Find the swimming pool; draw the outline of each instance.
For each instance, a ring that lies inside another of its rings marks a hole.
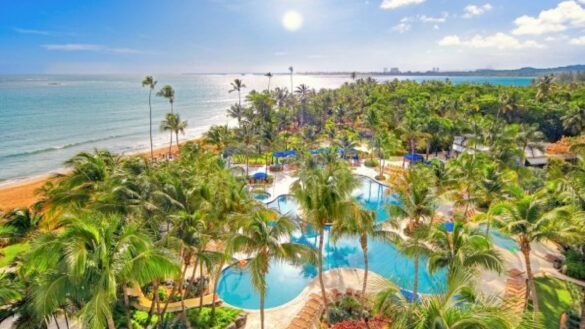
[[[282,305],[295,298],[318,274],[317,268],[309,265],[298,267],[280,262],[272,262],[266,278],[268,286],[265,298],[265,307],[270,308]],[[370,271],[377,273],[392,281],[402,288],[411,290],[413,285],[414,267],[412,260],[399,253],[393,245],[383,242],[370,240],[368,254]],[[259,296],[251,285],[250,274],[236,265],[226,269],[223,274],[218,285],[218,294],[227,304],[246,309],[259,309]],[[324,271],[335,268],[364,268],[364,262],[361,248],[356,238],[341,238],[334,244],[329,241],[329,230],[325,230]],[[378,215],[379,220],[385,220],[389,218],[384,209],[384,205],[395,200],[392,196],[387,196],[386,187],[367,178],[361,178],[359,188],[352,194],[365,208],[375,210]],[[435,293],[441,291],[445,283],[444,272],[440,272],[434,275],[427,273],[426,266],[421,265],[419,273],[419,293]],[[298,203],[290,196],[281,196],[267,205],[282,213],[297,217],[298,209]],[[309,226],[304,226],[291,237],[292,241],[309,245],[316,247],[318,242],[318,233]],[[421,259],[420,264],[426,264],[426,259]]]

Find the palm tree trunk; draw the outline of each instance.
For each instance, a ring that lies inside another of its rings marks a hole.
[[[172,288],[168,298],[161,312],[160,311],[159,319],[158,324],[159,322],[159,328],[163,329],[163,325],[164,321],[163,320],[165,315],[172,296],[174,295],[177,289],[178,285],[176,280],[175,280]]]
[[[245,154],[246,158],[246,178],[248,178],[249,174],[249,155],[247,149],[246,152],[246,156]]]
[[[179,139],[178,135],[179,137],[178,131],[175,132],[176,140],[177,149],[179,149]]]
[[[264,309],[264,302],[265,296],[264,298],[264,293],[260,293],[260,315],[261,325],[261,329],[264,329],[264,322],[265,318]]]
[[[188,268],[191,256],[189,254],[186,259],[184,267],[180,280],[179,291],[181,294],[181,302],[182,314],[185,322],[186,328],[190,329],[191,327],[190,321],[189,321],[187,316],[186,311],[184,300],[185,300],[186,289],[184,289],[184,278],[186,274],[187,268]]]
[[[151,161],[154,160],[153,146],[152,127],[152,111],[151,100],[152,88],[150,88],[149,91],[149,122],[150,140],[151,157]]]
[[[61,309],[63,310],[64,316],[66,327],[68,329],[70,329],[68,315],[67,317],[67,312],[65,308]]]
[[[365,304],[365,296],[367,285],[367,281],[369,268],[368,255],[368,248],[367,237],[365,234],[361,236],[361,245],[363,253],[364,261],[364,275],[362,291],[362,296],[363,300],[362,303]]]
[[[113,318],[111,314],[109,315],[108,315],[106,319],[107,321],[108,329],[116,329],[115,323]]]
[[[420,257],[416,256],[414,258],[414,272],[415,270],[414,276],[414,280],[412,302],[413,303],[416,301],[418,292],[418,288],[419,270],[419,258]]]
[[[217,271],[214,276],[214,282],[212,294],[213,298],[215,297],[217,290],[218,283],[222,270],[224,264],[223,260],[219,265],[217,269]],[[212,307],[211,316],[212,320],[215,316],[216,308],[216,303],[212,303]]]
[[[158,289],[159,285],[158,280],[154,282],[153,289],[153,299],[151,302],[151,306],[149,311],[147,321],[146,319],[146,323],[147,327],[149,325],[153,315],[154,311],[155,305],[158,304]],[[158,312],[156,313],[161,313],[159,312]]]
[[[582,292],[581,310],[581,314],[580,321],[579,329],[585,329],[585,288],[581,288]]]
[[[173,137],[173,133],[171,130],[170,134],[170,138],[169,153],[169,158],[171,155],[172,149]]]
[[[60,326],[56,316],[54,315],[56,314],[51,315],[53,316],[53,319],[56,325],[57,329],[60,329]]]
[[[431,143],[429,140],[426,144],[426,159],[424,160],[428,161],[430,153],[430,149]]]
[[[131,314],[130,309],[129,298],[126,287],[125,286],[122,288],[123,292],[123,299],[126,310],[127,326],[131,327]]]
[[[325,308],[327,308],[328,302],[324,283],[323,278],[323,256],[324,232],[324,228],[322,227],[320,228],[319,237],[319,244],[318,265],[318,269],[319,281]],[[325,314],[325,321],[327,324],[328,320],[327,314]]]
[[[526,289],[527,293],[525,297],[525,303],[527,303],[528,296],[529,294],[533,302],[533,312],[534,310],[533,319],[536,321],[539,314],[539,309],[538,298],[533,276],[530,258],[530,254],[531,250],[530,247],[529,242],[523,240],[521,248],[525,259],[526,266],[527,282],[526,280],[527,285]]]
[[[203,275],[203,262],[200,262],[200,280],[204,280]],[[203,302],[203,294],[204,296],[203,290],[200,295],[200,303],[198,308],[201,310]]]

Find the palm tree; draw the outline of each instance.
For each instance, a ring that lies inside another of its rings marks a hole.
[[[258,138],[252,127],[250,123],[246,123],[236,130],[236,137],[238,140],[240,145],[240,149],[242,149],[244,153],[246,162],[246,178],[249,174],[249,156],[251,151],[253,151],[253,146],[256,142]]]
[[[326,225],[336,222],[345,217],[352,204],[351,197],[351,193],[357,185],[358,181],[344,162],[337,160],[336,155],[330,155],[325,159],[321,159],[327,162],[323,168],[320,167],[314,158],[308,159],[299,170],[297,176],[300,178],[291,185],[291,192],[299,203],[303,216],[319,234],[318,261],[319,280],[324,304],[328,305],[327,297],[322,274],[323,272],[323,256],[324,234]]]
[[[127,222],[118,216],[106,216],[90,213],[82,213],[75,217],[62,219],[62,230],[49,232],[34,241],[31,251],[26,260],[26,268],[34,273],[38,273],[39,285],[34,296],[34,303],[39,314],[51,314],[63,304],[70,302],[80,306],[77,315],[86,328],[116,328],[112,312],[113,306],[117,299],[117,291],[125,289],[126,285],[133,281],[142,284],[177,273],[178,269],[176,262],[164,249],[155,248],[150,237],[141,231],[139,225]]]
[[[573,135],[578,135],[585,130],[585,104],[581,104],[576,106],[571,107],[569,111],[565,115],[561,117],[563,126],[564,129]]]
[[[432,252],[428,262],[429,271],[433,273],[442,268],[447,268],[451,272],[459,268],[461,268],[471,272],[477,269],[491,270],[500,273],[503,271],[502,259],[498,252],[494,249],[488,237],[476,230],[471,229],[457,221],[450,232],[446,227],[442,225],[434,229],[431,234],[430,243]]]
[[[213,125],[205,134],[205,138],[206,136],[205,142],[216,146],[217,150],[221,152],[231,140],[230,132],[227,126],[223,125],[217,126]]]
[[[160,127],[161,131],[169,131],[170,135],[169,156],[171,155],[172,150],[173,136],[173,132],[176,137],[177,146],[179,146],[179,140],[178,136],[179,132],[184,134],[184,130],[187,125],[187,121],[181,121],[179,114],[167,113],[166,119],[162,121]]]
[[[290,75],[291,86],[290,91],[293,92],[294,90],[293,77],[293,73],[294,69],[293,66],[289,66],[288,71],[289,69]]]
[[[537,89],[536,98],[536,99],[541,101],[547,99],[553,91],[555,87],[554,84],[555,76],[552,74],[548,74],[536,80],[534,83]]]
[[[330,236],[335,240],[341,237],[356,237],[359,239],[363,254],[364,260],[364,275],[362,291],[362,296],[365,296],[366,291],[369,265],[368,258],[368,238],[372,238],[377,240],[392,241],[397,241],[396,234],[383,228],[383,223],[377,221],[376,212],[362,209],[360,205],[354,203],[350,208],[351,210],[345,218],[341,217],[332,225]]]
[[[525,300],[532,299],[535,321],[539,311],[539,304],[536,287],[534,282],[531,259],[531,243],[542,241],[561,241],[567,243],[579,237],[579,230],[575,220],[582,217],[582,213],[569,206],[551,209],[547,200],[537,193],[528,194],[519,188],[510,188],[511,199],[497,204],[495,210],[495,222],[501,232],[515,238],[524,256],[527,278],[527,286]]]
[[[402,175],[397,176],[391,184],[400,202],[387,204],[390,215],[398,219],[406,219],[407,223],[404,232],[408,237],[399,243],[399,247],[402,253],[409,257],[413,258],[415,270],[413,289],[413,296],[417,296],[418,291],[419,269],[419,262],[420,258],[430,255],[430,250],[425,240],[429,237],[429,226],[432,222],[437,207],[435,182],[436,178],[433,173],[428,167],[417,165]],[[397,227],[402,223],[394,222]]]
[[[265,278],[269,271],[270,263],[274,261],[283,261],[292,262],[295,264],[302,264],[306,261],[314,261],[314,250],[308,246],[302,244],[287,242],[282,242],[288,240],[295,229],[293,222],[285,216],[279,216],[274,219],[277,214],[272,210],[264,208],[255,208],[250,215],[250,219],[244,224],[241,231],[235,233],[228,243],[229,248],[232,252],[244,252],[249,258],[246,267],[250,271],[251,275],[252,284],[258,292],[260,296],[260,309],[261,329],[264,329],[264,301],[265,293],[268,287]]]
[[[148,86],[149,90],[149,122],[150,138],[151,160],[155,159],[154,158],[153,147],[152,126],[152,115],[151,96],[152,92],[154,89],[157,83],[152,76],[148,75],[143,79],[142,84],[143,87]]]
[[[231,93],[235,91],[237,91],[238,95],[238,104],[241,108],[241,90],[245,88],[246,88],[246,86],[243,82],[243,81],[239,79],[235,79],[231,84],[232,89],[231,89],[227,92]]]
[[[521,148],[521,166],[525,166],[526,158],[526,154],[527,148],[536,149],[544,152],[544,147],[542,143],[544,139],[544,134],[540,131],[538,129],[537,125],[520,124],[518,133],[515,137],[517,142]]]
[[[165,98],[169,101],[171,108],[171,113],[175,113],[173,111],[173,107],[175,99],[175,92],[171,85],[166,85],[158,91],[156,95],[157,96]]]
[[[265,74],[265,77],[269,78],[268,79],[268,90],[270,93],[270,88],[271,80],[273,76],[271,73],[272,72],[269,72]]]
[[[241,123],[242,119],[245,115],[245,108],[244,108],[239,104],[235,104],[230,107],[230,109],[228,109],[228,115],[232,118],[233,118],[237,119],[238,123],[238,126],[241,126]]]
[[[501,303],[495,298],[491,298],[479,295],[474,290],[473,283],[475,279],[473,275],[460,268],[448,275],[446,292],[430,296],[421,300],[420,304],[411,304],[399,292],[399,288],[388,282],[377,283],[381,287],[381,291],[376,297],[374,308],[375,312],[388,317],[392,319],[392,328],[400,329],[417,328],[431,329],[462,328],[485,329],[510,329],[515,328],[516,319],[510,311],[501,308]]]

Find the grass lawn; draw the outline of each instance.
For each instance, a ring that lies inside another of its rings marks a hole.
[[[27,243],[20,243],[18,244],[14,244],[1,249],[0,250],[0,254],[2,254],[5,256],[0,256],[0,267],[3,267],[9,265],[18,254],[29,249],[29,244]]]
[[[579,300],[574,297],[571,291],[575,291],[575,287],[570,283],[554,278],[538,278],[535,279],[537,291],[543,319],[544,328],[559,328],[559,322],[561,314],[579,305]]]

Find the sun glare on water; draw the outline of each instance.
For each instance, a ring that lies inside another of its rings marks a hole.
[[[301,15],[296,11],[292,10],[288,10],[284,15],[282,19],[282,23],[285,29],[286,29],[290,31],[295,31],[301,28],[303,23],[303,19]]]

